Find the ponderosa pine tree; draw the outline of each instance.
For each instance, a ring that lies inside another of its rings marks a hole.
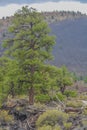
[[[45,63],[46,61],[50,59],[52,55],[51,54],[52,48],[55,43],[55,39],[54,36],[50,36],[49,34],[50,30],[47,23],[46,22],[42,16],[41,13],[37,12],[36,10],[32,8],[28,8],[28,6],[24,7],[23,7],[14,14],[12,23],[9,30],[10,30],[11,36],[11,37],[6,40],[4,44],[3,44],[6,49],[6,54],[12,59],[17,60],[21,74],[20,77],[20,81],[24,83],[27,87],[28,85],[29,95],[29,104],[31,104],[31,106],[34,102],[34,91],[37,85],[41,84],[42,76],[41,76],[44,69]]]

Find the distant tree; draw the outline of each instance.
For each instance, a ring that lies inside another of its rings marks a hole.
[[[86,84],[87,82],[87,76],[84,76],[83,80]]]
[[[64,94],[66,87],[72,85],[73,81],[72,77],[71,77],[70,73],[64,65],[63,67],[61,67],[58,71],[57,84],[59,87],[62,94]]]
[[[2,17],[2,20],[5,20],[5,17]]]
[[[41,14],[34,9],[33,8],[29,8],[26,6],[16,12],[13,18],[13,21],[9,30],[10,30],[11,34],[11,38],[8,38],[3,45],[7,50],[6,49],[6,54],[12,59],[16,60],[18,63],[18,64],[20,71],[20,78],[19,80],[24,83],[25,86],[28,87],[29,95],[29,104],[31,104],[31,106],[34,102],[34,98],[35,92],[34,92],[37,86],[43,82],[40,80],[44,79],[40,77],[43,77],[41,76],[44,69],[45,62],[50,59],[51,59],[52,56],[51,53],[52,48],[55,42],[55,38],[54,37],[49,35],[50,30],[47,24],[44,20]]]
[[[71,76],[74,82],[77,82],[78,81],[78,77],[76,73],[74,71],[73,73],[72,71]]]

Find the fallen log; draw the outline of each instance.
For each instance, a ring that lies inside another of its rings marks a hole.
[[[66,107],[64,110],[66,113],[73,112],[81,114],[83,110],[83,108],[76,108],[70,107]]]

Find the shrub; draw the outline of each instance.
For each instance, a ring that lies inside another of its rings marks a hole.
[[[36,124],[37,128],[42,127],[45,125],[46,126],[50,125],[51,127],[55,127],[57,125],[58,126],[59,125],[60,126],[64,124],[65,121],[66,123],[69,117],[67,116],[69,115],[61,111],[55,110],[48,110],[41,115],[40,116],[37,121]]]
[[[35,98],[36,102],[46,103],[50,101],[50,97],[48,95],[40,94],[41,95],[37,95]]]
[[[66,123],[64,123],[65,130],[70,130],[70,129],[72,125],[72,123],[70,122]]]
[[[57,92],[57,97],[62,101],[64,101],[66,98],[65,94],[64,96],[60,91],[58,94]]]
[[[49,126],[44,125],[43,127],[38,128],[38,130],[52,130],[52,127],[48,125]]]
[[[76,97],[77,95],[77,91],[67,90],[63,93],[68,97]]]
[[[39,102],[35,103],[34,102],[34,107],[38,109],[46,109],[46,105]]]
[[[84,109],[83,113],[86,117],[87,115],[87,109]]]
[[[62,130],[60,126],[56,126],[51,130]]]
[[[3,121],[8,122],[6,123],[11,123],[13,120],[13,116],[8,114],[8,111],[3,110],[1,111],[0,112],[0,120]]]
[[[82,107],[82,102],[80,101],[68,101],[66,104],[67,107],[74,107],[75,108]]]
[[[87,94],[86,96],[83,92],[83,94],[80,94],[79,97],[80,100],[87,100]]]
[[[64,101],[66,98],[67,97],[60,92],[58,92],[53,98],[54,101],[58,101],[59,98],[60,101]]]
[[[78,116],[78,113],[76,113],[70,112],[69,114],[69,118],[73,118],[71,119],[75,118],[74,119]]]
[[[53,127],[48,125],[49,126],[44,125],[43,127],[38,128],[38,130],[60,130],[62,129],[58,126]]]
[[[5,100],[7,99],[7,95],[5,94],[0,93],[0,109],[2,105]],[[0,89],[0,91],[1,91],[1,90]]]

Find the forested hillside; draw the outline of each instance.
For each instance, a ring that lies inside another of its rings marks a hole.
[[[57,66],[65,65],[72,71],[76,72],[80,75],[87,75],[87,45],[87,17],[82,17],[84,18],[80,18],[73,20],[66,20],[62,22],[53,24],[50,24],[50,26],[52,30],[52,34],[55,34],[56,36],[56,40],[57,42],[53,50],[54,59],[55,60],[51,63]]]

